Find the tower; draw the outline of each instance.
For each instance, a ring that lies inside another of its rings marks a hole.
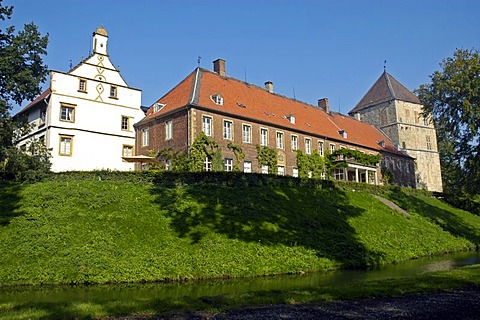
[[[108,34],[106,30],[103,26],[101,26],[97,28],[95,32],[93,32],[93,53],[95,53],[104,55],[108,55],[107,47],[108,35]]]
[[[348,113],[357,119],[374,125],[381,129],[394,143],[397,147],[416,159],[415,163],[416,187],[426,189],[430,191],[442,191],[441,170],[435,129],[431,120],[423,116],[421,103],[419,99],[385,70],[356,106]]]

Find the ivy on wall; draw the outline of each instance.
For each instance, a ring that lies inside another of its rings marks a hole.
[[[306,178],[310,177],[315,178],[321,178],[326,169],[325,162],[324,158],[319,154],[317,150],[314,150],[312,154],[308,155],[297,149],[297,166],[300,179],[301,178]]]
[[[338,149],[340,150],[336,150],[328,156],[333,163],[340,155],[346,158],[353,158],[356,162],[361,164],[366,165],[374,166],[380,162],[381,158],[380,154],[374,155],[369,155],[357,150],[345,149]]]
[[[229,142],[227,146],[234,154],[236,159],[236,161],[233,167],[233,171],[240,171],[239,167],[239,163],[245,158],[245,154],[243,153],[243,149],[239,146],[234,144],[231,142]]]
[[[267,146],[262,147],[258,145],[256,145],[257,151],[257,157],[260,169],[262,165],[264,165],[268,166],[268,173],[271,174],[276,174],[277,165],[278,161],[278,157],[277,152],[273,149]]]

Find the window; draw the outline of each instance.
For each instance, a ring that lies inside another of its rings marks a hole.
[[[428,126],[429,125],[429,121],[427,117],[424,117],[423,120],[425,126]]]
[[[263,146],[268,146],[268,130],[263,128],[261,128],[260,131],[260,145]]]
[[[156,102],[158,103],[155,103],[153,107],[153,111],[154,113],[160,111],[164,106],[165,108],[165,104],[163,104]]]
[[[46,109],[41,109],[40,112],[40,121],[39,125],[41,125],[45,124],[46,118]]]
[[[285,174],[285,167],[283,166],[278,166],[278,170],[277,171],[278,175],[284,176]]]
[[[268,171],[269,168],[268,165],[262,165],[261,168],[261,172],[262,174],[266,174],[270,173]]]
[[[396,170],[396,159],[392,159],[392,170]]]
[[[293,135],[291,137],[291,147],[292,151],[294,151],[298,150],[298,136],[294,135]]]
[[[111,86],[110,89],[110,98],[117,98],[117,87],[115,86]]]
[[[324,156],[324,142],[322,141],[318,141],[318,151],[321,156]]]
[[[202,129],[206,136],[212,136],[212,118],[207,116],[203,116],[202,119]]]
[[[61,134],[59,144],[59,155],[66,156],[71,156],[72,154],[72,147],[73,137],[71,136],[62,136]]]
[[[408,162],[406,162],[405,166],[407,174],[408,173],[410,173],[410,163]]]
[[[298,177],[298,168],[293,168],[292,176],[294,177]]]
[[[419,122],[419,115],[417,111],[414,111],[414,118],[415,118],[414,120],[417,125]]]
[[[85,79],[79,79],[79,84],[78,91],[85,92],[87,91],[87,86],[86,88],[87,82]]]
[[[284,147],[283,132],[277,132],[276,135],[276,145],[278,149],[283,149]]]
[[[337,180],[344,180],[344,169],[342,168],[340,169],[335,169],[334,174],[334,179]]]
[[[61,121],[74,122],[74,120],[75,108],[72,106],[68,106],[62,105],[61,108],[60,115],[60,119]]]
[[[129,157],[133,156],[133,146],[129,145],[123,145],[122,156],[125,157]]]
[[[173,121],[171,120],[165,122],[165,140],[171,140],[173,137]]]
[[[225,139],[232,140],[233,136],[232,135],[233,123],[230,121],[224,120],[224,124],[223,137]]]
[[[431,141],[430,136],[426,136],[426,144],[427,150],[432,150],[432,145]]]
[[[233,159],[227,158],[226,157],[224,167],[225,171],[229,172],[233,170]]]
[[[212,162],[210,158],[208,157],[206,157],[204,163],[204,167],[205,171],[212,171]]]
[[[311,139],[307,138],[305,140],[305,153],[307,154],[311,154]]]
[[[149,128],[146,128],[142,129],[142,146],[144,147],[149,145]]]
[[[245,123],[242,127],[242,131],[243,141],[245,143],[251,143],[251,126],[249,125],[245,125]]]
[[[126,116],[122,116],[121,119],[121,130],[128,131],[130,130],[130,118]]]
[[[244,172],[247,173],[251,173],[252,171],[252,165],[251,161],[244,161]]]
[[[389,159],[387,156],[385,159],[385,168],[387,168],[388,170],[389,166]]]
[[[332,154],[335,150],[335,144],[330,144],[330,151]]]
[[[212,100],[216,103],[215,104],[219,105],[223,105],[223,98],[220,94],[216,94],[211,96]]]
[[[404,140],[402,143],[402,148],[405,149],[406,149],[406,143]]]

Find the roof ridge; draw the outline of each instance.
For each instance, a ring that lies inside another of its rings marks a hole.
[[[397,95],[396,97],[395,91],[390,80],[390,76],[385,70],[384,73],[387,83],[387,85],[389,89],[391,95],[396,101],[397,99]]]

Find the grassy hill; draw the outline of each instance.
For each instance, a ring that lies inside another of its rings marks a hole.
[[[398,188],[374,188],[372,192],[379,193],[406,210],[407,214],[391,209],[366,191],[354,191],[355,185],[343,187],[310,186],[293,178],[251,176],[249,183],[243,175],[219,175],[224,183],[201,181],[188,183],[164,176],[159,180],[121,178],[116,180],[101,181],[93,174],[85,178],[73,178],[67,175],[62,179],[31,184],[3,184],[0,189],[0,284],[79,283],[96,283],[176,280],[212,277],[232,277],[304,272],[390,263],[426,255],[476,248],[480,242],[480,217],[452,207],[426,194]]]

